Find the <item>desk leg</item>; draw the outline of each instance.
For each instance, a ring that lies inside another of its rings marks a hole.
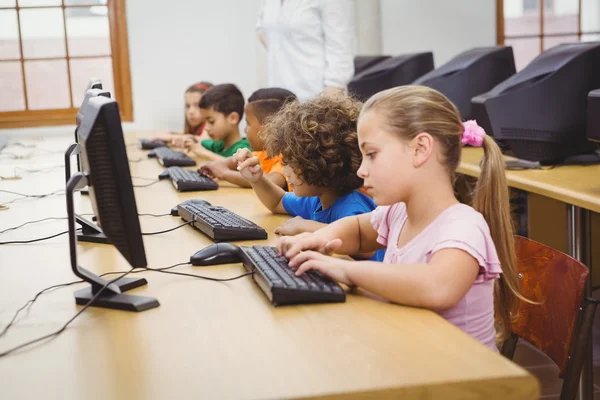
[[[570,255],[590,268],[590,273],[586,283],[585,296],[592,296],[591,247],[591,215],[589,211],[572,205],[567,205],[568,243],[568,251]],[[592,400],[594,388],[593,383],[593,356],[592,335],[590,335],[590,340],[586,345],[588,349],[584,362],[579,387],[579,398],[585,400]]]

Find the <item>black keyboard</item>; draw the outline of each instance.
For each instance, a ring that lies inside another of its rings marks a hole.
[[[159,163],[165,167],[178,166],[196,166],[196,161],[188,156],[182,152],[172,150],[167,147],[159,147],[152,150],[148,155],[150,157],[156,157]]]
[[[164,142],[165,141],[160,140],[140,139],[138,142],[138,147],[143,150],[151,150],[160,147],[164,147],[168,145]]]
[[[175,166],[176,167],[169,167],[167,171],[175,188],[180,192],[189,191],[197,191],[214,190],[218,189],[218,184],[210,178],[197,172],[197,171],[190,170]]]
[[[267,239],[267,234],[264,229],[250,221],[223,207],[218,206],[214,206],[207,202],[184,202],[177,206],[179,216],[186,222],[193,221],[190,225],[204,233],[216,242],[223,241],[248,240],[262,240]]]
[[[274,305],[334,302],[345,302],[345,291],[335,282],[316,271],[309,271],[298,278],[289,266],[286,258],[278,255],[274,247],[254,246],[250,247],[239,246],[245,256],[242,261],[247,271],[255,271],[253,278],[272,303]]]

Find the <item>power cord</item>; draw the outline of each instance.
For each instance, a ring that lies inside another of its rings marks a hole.
[[[129,270],[118,277],[108,282],[94,295],[90,301],[59,329],[56,331],[33,340],[29,341],[0,353],[0,358],[1,358],[23,348],[58,335],[64,331],[73,321],[93,304],[93,303],[108,286],[116,281],[125,277],[131,273],[134,273],[134,267]],[[157,269],[146,268],[137,272],[143,272],[147,270],[157,272],[180,275],[193,277],[195,278],[213,281],[222,282],[230,281],[242,278],[254,274],[254,272],[248,272],[232,278],[226,278],[222,279],[218,278],[212,278],[193,274],[177,273],[167,270],[174,267],[189,264],[189,262],[184,263],[179,263],[169,267]],[[27,302],[24,306],[19,309],[7,327],[5,327],[0,336],[4,335],[13,324],[19,312],[29,304],[31,306],[36,299],[43,293],[54,288],[62,287],[82,282],[81,281],[59,285],[55,285],[45,289],[37,294],[35,298]]]
[[[28,244],[42,241],[51,239],[68,233],[70,231],[66,230],[68,231],[65,231],[48,236],[40,238],[25,240],[10,241],[4,242],[0,242],[0,245],[22,244]],[[82,229],[77,229],[78,232]]]
[[[151,186],[159,182],[160,182],[160,180],[156,180],[148,184],[140,185],[133,185],[134,188],[142,188]]]
[[[192,224],[195,221],[189,221],[170,229],[162,231],[154,232],[142,233],[142,235],[147,236],[152,235],[156,235],[173,231],[179,229],[184,226]]]
[[[8,202],[2,203],[1,202],[0,206],[6,206],[7,204],[11,204],[17,201],[24,200],[22,199],[29,198],[42,198],[51,196],[53,195],[62,194],[66,193],[64,189],[62,189],[50,193],[38,195],[32,195],[19,193],[6,190],[0,190],[0,192],[16,195],[21,196],[21,198],[14,199]]]

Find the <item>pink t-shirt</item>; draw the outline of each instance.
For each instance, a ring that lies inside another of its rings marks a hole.
[[[397,245],[399,235],[407,218],[405,203],[398,203],[391,206],[377,207],[372,213],[371,222],[378,234],[378,242],[387,247],[383,263],[399,264],[429,263],[434,253],[442,249],[451,248],[463,250],[476,259],[480,267],[480,272],[467,294],[453,307],[439,314],[456,326],[495,351],[497,351],[495,343],[494,306],[494,282],[502,271],[499,259],[487,224],[482,215],[467,205],[459,204],[448,207],[429,225],[409,242],[400,249]]]

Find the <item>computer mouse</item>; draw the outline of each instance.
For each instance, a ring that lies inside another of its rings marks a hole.
[[[228,243],[219,243],[207,247],[195,253],[190,259],[190,263],[194,266],[206,266],[223,264],[236,263],[242,261],[242,251],[238,246]]]
[[[147,156],[150,158],[156,158],[157,156],[155,152],[153,151],[151,151],[147,153]]]
[[[179,204],[195,204],[205,206],[203,205],[209,206],[212,204],[207,201],[199,199],[191,199],[193,200],[188,200],[181,203]],[[179,216],[178,207],[179,206],[176,206],[171,209],[171,215],[174,216]]]
[[[143,150],[150,150],[159,147],[164,147],[168,145],[164,142],[165,141],[160,140],[140,139],[138,142],[138,147]]]
[[[161,180],[167,179],[170,178],[170,174],[168,170],[166,170],[159,174],[158,179]]]

